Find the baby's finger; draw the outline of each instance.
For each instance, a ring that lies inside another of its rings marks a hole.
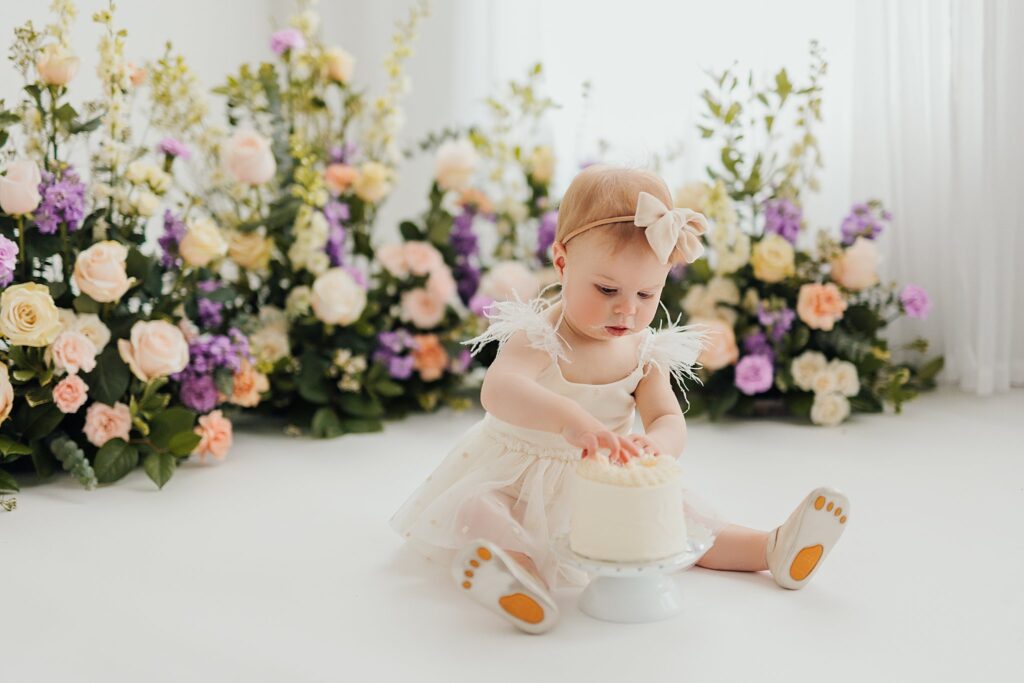
[[[598,433],[598,436],[601,442],[601,445],[609,449],[609,459],[616,461],[621,461],[621,451],[617,435],[609,431],[603,431]]]
[[[627,453],[633,457],[639,457],[641,454],[641,447],[634,441],[624,437],[621,441],[622,447]]]

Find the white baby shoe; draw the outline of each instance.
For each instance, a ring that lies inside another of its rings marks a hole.
[[[766,558],[769,571],[778,585],[788,589],[799,589],[806,585],[843,532],[850,510],[848,499],[840,492],[834,489],[823,487],[811,492],[792,513],[786,521],[771,534],[768,541]]]
[[[558,618],[557,606],[541,582],[499,547],[487,540],[478,539],[465,546],[457,555],[452,566],[453,577],[462,590],[470,597],[487,608],[503,617],[519,629],[532,634],[544,633],[554,626]]]

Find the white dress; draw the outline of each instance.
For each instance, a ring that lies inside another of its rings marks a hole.
[[[505,549],[530,555],[550,587],[562,581],[579,585],[587,579],[577,571],[558,562],[551,549],[551,540],[569,531],[569,486],[582,449],[569,445],[560,434],[514,426],[488,413],[462,436],[439,466],[391,518],[391,526],[426,556],[449,566],[456,551],[475,538],[486,538]],[[635,370],[617,381],[600,385],[573,383],[564,378],[556,360],[565,358],[563,342],[543,312],[551,305],[540,298],[529,302],[499,302],[487,313],[491,324],[484,334],[466,343],[474,345],[474,351],[493,339],[503,344],[518,330],[525,330],[531,346],[546,351],[552,360],[538,378],[539,384],[578,403],[613,432],[628,435],[636,419],[633,392],[652,364],[656,364],[677,379],[695,378],[691,371],[704,341],[699,327],[670,326],[662,330],[647,329],[640,345]],[[685,510],[689,522],[701,524],[715,535],[723,522],[690,492],[684,492]]]

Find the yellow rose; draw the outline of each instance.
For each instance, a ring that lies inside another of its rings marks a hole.
[[[25,283],[8,287],[0,296],[0,331],[12,345],[39,347],[47,346],[55,340],[62,328],[60,315],[47,287],[37,283]]]
[[[354,183],[354,191],[359,198],[368,203],[377,203],[391,191],[391,172],[388,167],[378,162],[367,162],[361,166],[359,174]]]
[[[784,238],[776,234],[769,234],[754,246],[751,261],[756,278],[767,283],[776,283],[795,273],[794,251],[792,245]]]
[[[127,276],[126,269],[127,247],[119,243],[110,240],[97,243],[80,253],[76,260],[72,279],[81,291],[96,301],[105,303],[118,301],[133,284],[134,279]]]
[[[211,220],[206,217],[189,221],[187,231],[179,246],[179,252],[186,263],[193,267],[202,267],[207,265],[212,261],[225,255],[228,250],[228,244],[223,238],[217,225]]]
[[[534,149],[528,161],[528,166],[531,174],[536,181],[542,183],[550,182],[554,174],[555,166],[555,157],[551,148],[547,146],[539,146]]]
[[[244,269],[253,270],[263,270],[268,266],[273,246],[272,239],[264,236],[261,231],[244,232],[234,231],[229,234],[228,245],[228,253],[231,259]]]
[[[333,47],[324,50],[323,57],[323,66],[325,75],[332,80],[346,85],[351,79],[354,68],[354,56],[342,49],[337,47]]]

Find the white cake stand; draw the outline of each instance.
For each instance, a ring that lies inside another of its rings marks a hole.
[[[691,523],[685,552],[648,562],[634,563],[609,562],[591,559],[577,554],[570,549],[568,534],[555,538],[552,544],[556,556],[565,563],[594,577],[580,596],[579,606],[582,611],[592,617],[602,620],[621,623],[639,623],[668,619],[682,610],[682,594],[672,574],[690,567],[710,548],[713,542],[709,531]]]

